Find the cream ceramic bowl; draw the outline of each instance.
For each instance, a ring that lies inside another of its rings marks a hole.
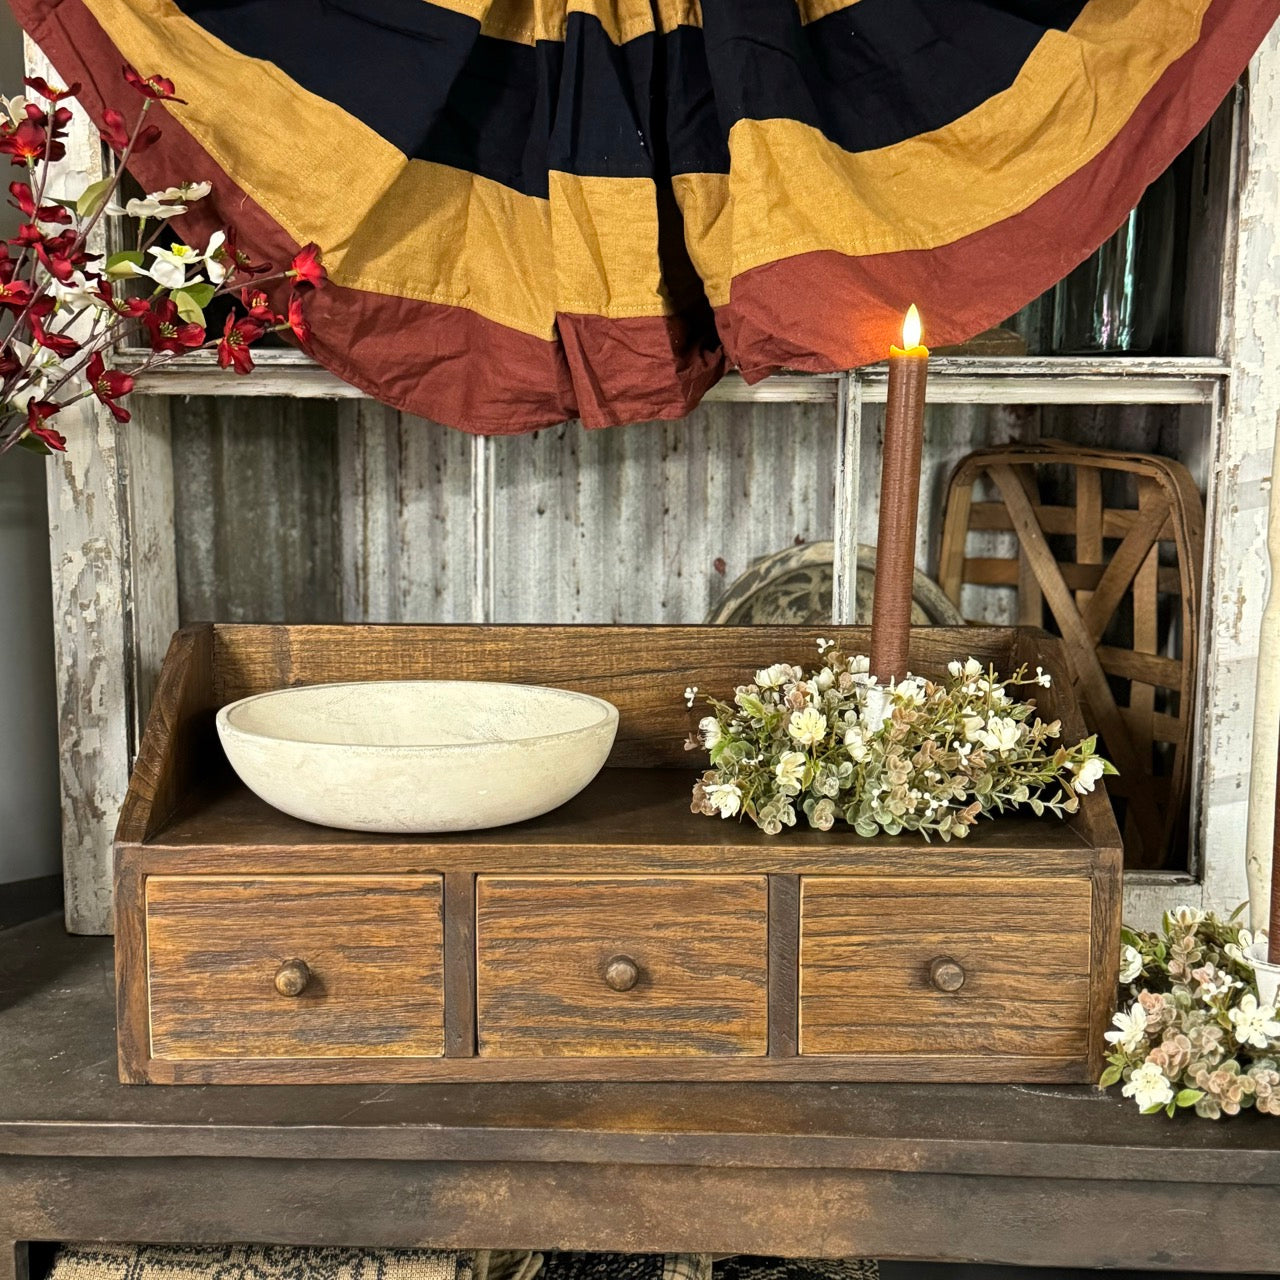
[[[593,779],[605,763],[616,734],[619,713],[612,704],[589,695],[550,687],[467,681],[399,681],[315,685],[267,692],[232,703],[217,712],[217,730],[228,759],[245,785],[274,808],[307,821],[332,827],[375,832],[424,833],[471,830],[515,823],[548,812],[572,798]]]

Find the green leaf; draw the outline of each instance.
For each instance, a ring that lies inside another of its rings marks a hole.
[[[1107,1088],[1119,1082],[1122,1076],[1122,1066],[1113,1063],[1105,1070],[1100,1078],[1099,1083],[1099,1088]]]
[[[1172,1117],[1175,1113],[1175,1103],[1171,1102],[1164,1108],[1167,1116]]]
[[[170,296],[176,305],[179,316],[186,321],[204,327],[205,323],[204,313],[201,306],[192,295],[192,287],[186,287],[172,292]]]
[[[114,176],[100,180],[91,184],[82,191],[76,201],[76,214],[82,218],[88,218],[98,211],[115,181]]]
[[[216,286],[208,282],[198,282],[184,286],[184,292],[191,296],[199,307],[206,307],[216,292]]]
[[[1187,1107],[1194,1106],[1204,1095],[1204,1091],[1192,1088],[1188,1088],[1180,1091],[1176,1096],[1174,1101],[1178,1107]]]
[[[43,455],[49,455],[52,451],[37,437],[27,434],[18,440],[18,446],[31,452]]]
[[[111,255],[107,260],[105,266],[105,271],[108,278],[114,280],[130,277],[133,273],[126,268],[131,264],[140,267],[143,263],[143,253],[127,249]]]

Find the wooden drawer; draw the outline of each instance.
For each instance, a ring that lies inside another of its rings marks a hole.
[[[479,1053],[484,1057],[764,1055],[767,1048],[767,882],[765,876],[690,876],[591,878],[548,876],[481,876],[477,885],[477,1025]]]
[[[402,1057],[439,1056],[443,1048],[441,880],[438,876],[319,876],[245,877],[151,876],[146,881],[146,931],[152,1056],[159,1059]],[[303,961],[310,974],[279,970],[294,959]],[[281,994],[276,982],[287,991],[302,978],[306,981],[298,995]]]
[[[800,1053],[805,1054],[985,1054],[1043,1058],[1086,1054],[1089,1022],[1091,884],[1084,878],[1006,878],[806,877],[802,880],[800,952]]]

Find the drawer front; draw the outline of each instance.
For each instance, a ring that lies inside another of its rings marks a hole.
[[[763,1055],[767,1048],[767,883],[765,877],[694,876],[593,878],[481,876],[477,885],[477,1025],[479,1053],[486,1057]]]
[[[146,918],[152,1056],[161,1059],[280,1058],[436,1056],[443,1052],[441,879],[433,876],[362,877],[320,876],[242,878],[154,875],[146,883]]]
[[[800,1053],[805,1054],[976,1054],[1041,1056],[1082,1055],[1088,1043],[1091,886],[1087,879],[807,877],[802,880],[800,956]]]

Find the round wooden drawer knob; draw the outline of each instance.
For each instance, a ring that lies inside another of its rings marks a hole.
[[[931,963],[929,971],[931,984],[939,991],[950,993],[960,990],[966,981],[966,973],[959,963],[948,957],[937,957]]]
[[[297,997],[306,989],[311,977],[311,971],[304,960],[293,958],[283,962],[277,970],[274,979],[274,987],[280,995],[287,997]]]
[[[636,986],[640,975],[639,965],[629,956],[620,955],[610,959],[605,966],[604,975],[606,984],[613,990],[619,992],[629,991]]]

